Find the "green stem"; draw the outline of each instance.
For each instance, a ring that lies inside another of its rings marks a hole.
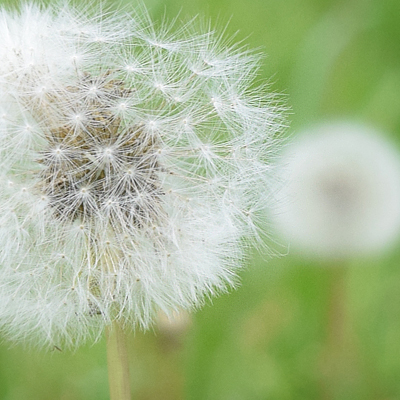
[[[126,333],[119,322],[114,321],[111,326],[106,327],[107,351],[108,374],[110,393],[110,400],[131,400],[130,391],[130,387],[128,353],[126,342]]]
[[[323,363],[321,373],[322,393],[321,398],[324,400],[331,400],[337,397],[339,385],[346,379],[348,367],[352,362],[352,357],[353,349],[349,346],[348,339],[347,313],[346,278],[348,269],[345,261],[339,263],[325,266],[329,279],[329,285],[326,333],[325,342],[322,351],[322,359]]]

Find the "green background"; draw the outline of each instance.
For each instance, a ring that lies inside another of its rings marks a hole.
[[[248,266],[241,274],[241,285],[236,291],[213,300],[191,317],[191,323],[175,337],[158,327],[147,333],[137,332],[129,337],[133,399],[248,400],[348,400],[400,400],[400,284],[399,251],[394,248],[385,254],[333,264],[303,258],[294,252],[280,257],[270,257],[254,253]],[[288,137],[312,123],[339,118],[353,119],[370,124],[385,133],[396,145],[400,144],[400,5],[398,0],[255,0],[249,2],[236,0],[170,0],[162,1],[152,0],[145,3],[154,19],[179,15],[184,20],[198,14],[211,19],[216,26],[225,27],[228,35],[237,34],[237,40],[244,39],[250,46],[259,48],[267,54],[260,73],[270,81],[272,91],[283,93],[289,109],[290,127]],[[100,400],[109,398],[104,340],[71,353],[55,349],[48,354],[3,341],[0,346],[0,400]]]

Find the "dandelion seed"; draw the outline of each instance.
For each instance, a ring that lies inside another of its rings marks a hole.
[[[27,340],[53,348],[78,345],[89,338],[96,338],[115,320],[127,325],[148,328],[159,310],[170,313],[178,309],[192,309],[202,305],[203,299],[234,286],[237,271],[243,263],[246,246],[257,243],[265,232],[266,211],[271,193],[271,159],[282,124],[281,111],[262,90],[252,88],[260,57],[236,46],[229,47],[210,31],[192,36],[194,21],[169,35],[166,24],[158,32],[143,9],[130,15],[90,15],[68,6],[54,5],[48,8],[25,4],[19,13],[0,10],[0,116],[0,264],[0,321],[6,334],[15,339]]]

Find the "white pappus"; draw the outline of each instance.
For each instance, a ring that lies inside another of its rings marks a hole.
[[[398,238],[400,227],[400,157],[394,145],[375,129],[361,123],[338,120],[334,122],[325,122],[308,128],[295,139],[284,153],[282,158],[284,181],[288,183],[281,192],[276,222],[283,234],[290,240],[293,247],[304,251],[307,255],[322,258],[346,259],[384,250]]]
[[[260,57],[244,48],[230,44],[208,29],[196,33],[198,22],[192,21],[175,30],[163,23],[156,27],[142,6],[135,12],[90,11],[56,3],[47,7],[24,3],[18,11],[0,11],[0,252],[0,322],[2,331],[12,339],[29,341],[37,345],[76,346],[90,337],[95,338],[114,320],[147,329],[158,309],[168,312],[181,308],[191,309],[201,305],[205,297],[215,294],[234,284],[237,269],[243,265],[246,247],[260,241],[266,229],[266,218],[273,180],[273,157],[283,123],[281,108],[272,94],[266,94],[264,87],[254,88]]]

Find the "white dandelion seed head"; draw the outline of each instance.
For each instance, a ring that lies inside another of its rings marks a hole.
[[[282,158],[288,185],[283,189],[281,197],[281,209],[277,216],[277,224],[293,246],[303,250],[309,255],[338,258],[347,257],[381,250],[396,239],[400,229],[400,159],[393,145],[372,128],[360,124],[345,122],[319,124],[310,128],[298,136],[288,148]]]
[[[259,89],[253,89],[259,57],[235,46],[230,47],[211,31],[195,34],[194,22],[173,31],[164,23],[156,29],[143,8],[137,12],[119,14],[110,12],[96,14],[59,4],[47,8],[25,4],[18,13],[0,9],[0,184],[0,323],[8,336],[44,345],[76,345],[90,337],[98,337],[106,324],[116,319],[132,326],[148,327],[159,310],[169,313],[179,309],[192,309],[201,305],[204,299],[234,285],[237,270],[243,263],[246,247],[262,240],[266,224],[265,219],[272,188],[271,176],[274,147],[283,124],[280,107]]]

